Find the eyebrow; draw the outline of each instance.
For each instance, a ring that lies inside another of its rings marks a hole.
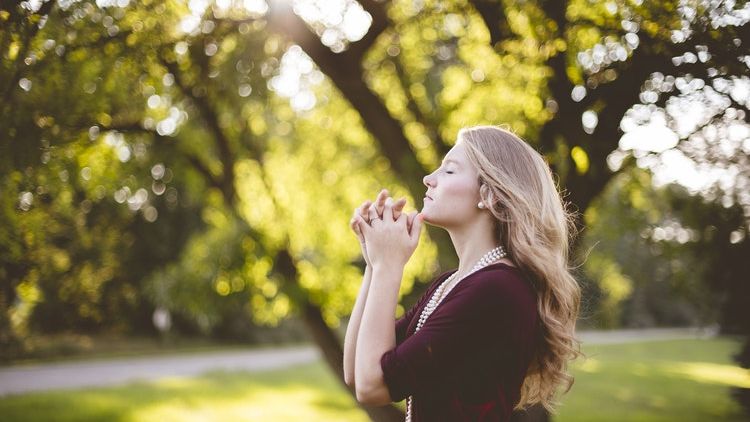
[[[455,164],[460,166],[460,163],[458,161],[451,159],[446,159],[448,160],[443,160],[443,164],[450,162],[456,163]]]

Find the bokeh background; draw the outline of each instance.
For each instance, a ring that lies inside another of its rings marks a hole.
[[[60,391],[19,393],[0,397],[0,411],[16,420],[152,420],[401,420],[404,402],[381,408],[361,407],[344,384],[341,369],[343,333],[360,285],[364,264],[348,222],[355,207],[385,187],[395,196],[408,198],[407,210],[422,208],[423,176],[435,169],[463,126],[498,123],[515,131],[546,157],[570,206],[579,212],[572,265],[584,291],[580,331],[622,333],[621,342],[591,340],[583,349],[592,356],[571,366],[577,380],[556,416],[534,409],[517,420],[745,420],[750,414],[750,142],[750,4],[743,1],[646,1],[336,0],[44,1],[0,2],[0,354],[5,370],[62,360],[309,345],[320,354],[312,363],[259,373],[230,371],[167,380]],[[458,264],[445,231],[429,227],[405,272],[399,315],[420,297],[433,276]],[[646,335],[655,327],[685,327],[703,334],[680,339]]]

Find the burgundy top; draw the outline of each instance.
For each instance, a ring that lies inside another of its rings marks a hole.
[[[441,302],[419,330],[415,332],[419,316],[435,290],[454,270],[439,275],[418,302],[395,323],[397,347],[384,353],[380,361],[386,384],[393,402],[399,402],[413,394],[412,421],[508,421],[514,406],[520,398],[520,389],[534,351],[538,330],[538,317],[535,291],[519,269],[503,263],[495,263],[481,269],[461,281]]]

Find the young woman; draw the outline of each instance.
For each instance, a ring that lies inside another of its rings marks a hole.
[[[358,402],[376,407],[407,399],[407,421],[508,421],[513,410],[539,403],[554,413],[556,388],[565,382],[569,391],[574,379],[566,371],[568,361],[582,355],[574,329],[579,310],[580,288],[568,267],[568,248],[574,227],[571,213],[567,211],[549,168],[542,156],[513,133],[495,126],[477,126],[460,130],[457,142],[437,170],[423,179],[427,189],[421,213],[402,214],[406,200],[393,201],[383,189],[374,203],[368,201],[356,210],[350,224],[360,241],[366,264],[364,280],[346,332],[344,366],[346,383],[355,389]],[[459,268],[439,275],[416,304],[393,324],[403,269],[418,244],[422,221],[447,230],[459,259]]]

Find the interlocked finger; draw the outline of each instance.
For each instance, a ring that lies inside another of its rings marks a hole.
[[[382,220],[382,219],[378,214],[378,210],[374,207],[370,207],[368,213],[369,220],[369,224],[372,225],[376,221]]]
[[[368,200],[363,203],[357,210],[357,212],[365,222],[369,224],[369,211],[371,207],[372,203],[372,202]]]
[[[358,236],[361,234],[359,228],[359,226],[357,222],[356,213],[355,214],[350,221],[350,227]]]
[[[394,221],[398,219],[402,213],[404,207],[406,203],[406,198],[400,198],[400,199],[394,202],[393,201],[392,209]]]

